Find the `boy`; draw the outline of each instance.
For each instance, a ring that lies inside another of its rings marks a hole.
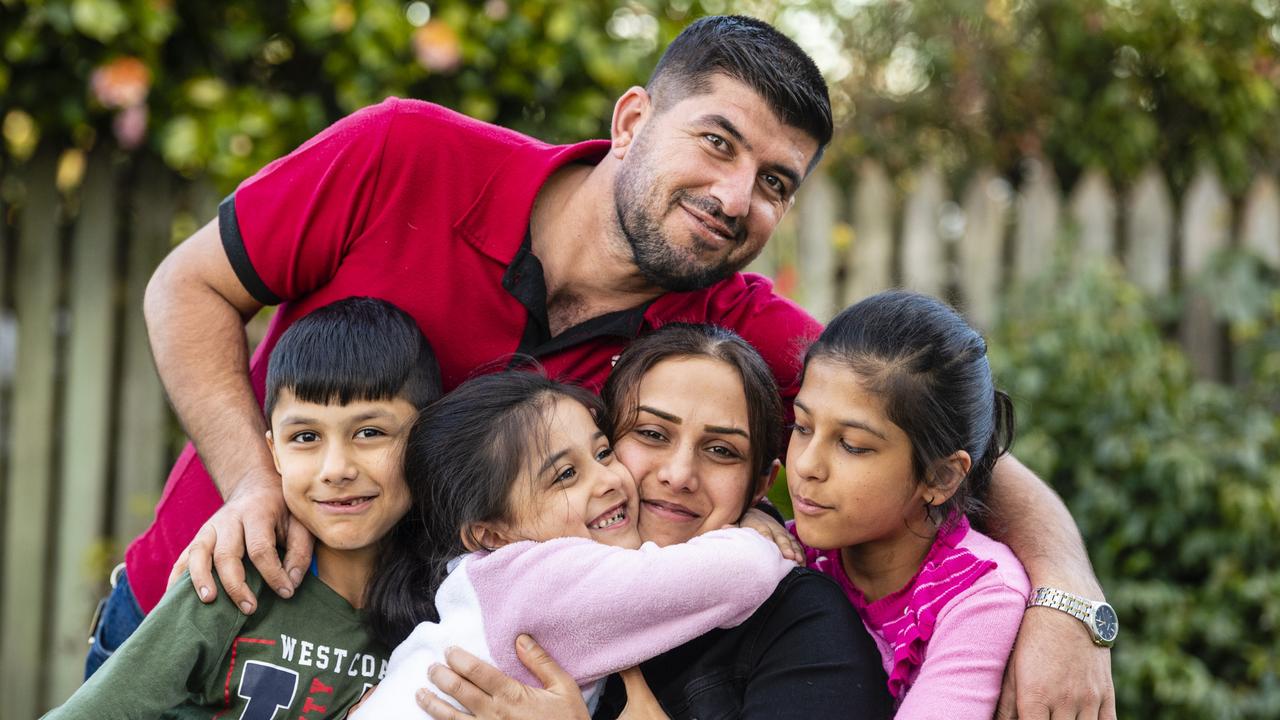
[[[349,298],[326,306],[299,320],[281,338],[270,357],[264,408],[271,429],[265,435],[283,482],[284,499],[293,520],[300,522],[316,537],[313,566],[292,599],[283,600],[266,591],[255,614],[245,616],[223,593],[213,605],[204,607],[186,579],[173,585],[139,629],[68,702],[45,718],[220,717],[250,719],[339,716],[385,673],[387,650],[372,638],[361,622],[366,588],[376,566],[381,542],[410,507],[410,496],[403,474],[403,443],[419,410],[440,396],[440,375],[433,352],[411,317],[387,302],[368,298]],[[249,565],[246,583],[257,593],[262,587],[262,577]]]

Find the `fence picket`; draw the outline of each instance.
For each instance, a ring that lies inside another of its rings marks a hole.
[[[799,255],[805,260],[799,267],[799,293],[802,305],[818,320],[824,322],[834,315],[836,300],[834,282],[834,253],[832,238],[837,212],[837,194],[834,182],[826,172],[819,172],[805,182],[802,198],[797,198]]]
[[[1242,247],[1253,253],[1273,269],[1280,270],[1280,195],[1275,177],[1270,175],[1260,175],[1251,186],[1244,206],[1242,226]]]
[[[1027,179],[1017,201],[1014,266],[1014,279],[1024,283],[1041,276],[1048,268],[1058,239],[1060,211],[1060,192],[1055,174],[1050,166],[1041,158],[1030,158],[1025,163]]]
[[[1169,293],[1171,282],[1174,217],[1172,200],[1163,175],[1158,167],[1152,165],[1143,172],[1127,197],[1126,232],[1128,242],[1125,263],[1128,276],[1135,284],[1154,297]]]
[[[12,427],[27,429],[21,440],[13,442],[5,509],[3,561],[3,635],[0,641],[0,692],[7,716],[28,718],[40,715],[39,694],[43,679],[40,671],[45,654],[42,635],[46,626],[49,604],[45,594],[47,531],[53,477],[57,330],[56,326],[60,255],[58,237],[59,195],[55,185],[57,154],[42,152],[31,159],[26,177],[27,199],[22,213],[14,280],[14,301],[18,333],[13,405]]]
[[[114,273],[103,271],[114,266],[116,249],[115,217],[116,185],[109,149],[91,154],[81,193],[81,210],[75,226],[70,289],[71,332],[67,349],[67,374],[63,404],[62,483],[58,513],[59,523],[55,574],[54,619],[51,649],[50,684],[44,702],[52,707],[69,697],[82,681],[88,622],[97,599],[103,594],[105,575],[101,562],[93,563],[95,551],[101,551],[111,417],[112,347],[115,334]]]
[[[1181,329],[1182,343],[1199,377],[1219,380],[1222,376],[1222,333],[1207,299],[1197,285],[1214,255],[1228,246],[1231,223],[1231,206],[1217,174],[1210,167],[1202,167],[1195,176],[1185,198],[1182,219],[1182,268],[1183,288],[1187,302],[1182,316]]]
[[[941,297],[945,288],[945,257],[943,241],[939,232],[939,220],[942,206],[945,201],[945,188],[941,172],[935,164],[930,164],[917,174],[915,184],[905,203],[902,237],[902,271],[903,285],[908,288]]]
[[[120,402],[117,409],[118,437],[116,498],[114,504],[114,537],[122,546],[145,530],[150,521],[166,471],[169,427],[167,406],[152,360],[142,313],[143,292],[152,272],[170,247],[170,229],[174,208],[169,174],[158,168],[140,173],[142,179],[134,194],[125,298],[126,310],[124,318]]]
[[[1070,201],[1070,214],[1078,232],[1077,251],[1073,256],[1085,262],[1111,256],[1116,246],[1115,237],[1116,200],[1105,172],[1097,167],[1086,171],[1073,192]]]
[[[965,228],[960,248],[960,287],[967,317],[980,328],[992,329],[998,314],[998,291],[1001,281],[1001,262],[1006,220],[1010,204],[1009,184],[989,169],[983,169],[972,179],[964,197]]]
[[[891,286],[892,282],[891,268],[893,245],[894,190],[882,165],[872,161],[865,161],[860,166],[853,200],[855,215],[855,235],[847,255],[847,281],[841,303],[846,306]]]

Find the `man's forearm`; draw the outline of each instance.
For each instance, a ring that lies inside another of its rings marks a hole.
[[[1058,495],[1027,468],[1010,455],[1000,458],[996,466],[988,500],[992,518],[989,529],[994,537],[1009,546],[1025,567],[1033,586],[1052,586],[1094,599],[1103,599],[1102,589],[1095,576],[1079,531],[1067,508]]]
[[[242,310],[212,287],[184,271],[192,259],[200,260],[198,255],[185,261],[171,257],[157,270],[147,288],[144,311],[156,368],[175,411],[224,499],[243,477],[275,470],[263,437],[267,427],[248,378],[248,352]]]

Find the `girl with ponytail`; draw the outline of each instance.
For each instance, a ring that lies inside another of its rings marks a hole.
[[[786,462],[787,480],[796,519],[789,527],[805,548],[808,566],[836,578],[879,645],[891,693],[898,704],[895,718],[991,718],[996,707],[1003,673],[1031,589],[1025,571],[1010,549],[970,527],[969,517],[979,513],[996,459],[1007,451],[1014,431],[1011,399],[994,387],[983,338],[953,309],[932,297],[894,290],[873,296],[841,312],[807,351]]]

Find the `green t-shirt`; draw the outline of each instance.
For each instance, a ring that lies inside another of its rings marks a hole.
[[[46,720],[180,718],[261,720],[340,717],[385,673],[388,652],[364,629],[361,614],[317,577],[308,575],[291,600],[283,600],[267,589],[253,567],[247,567],[247,581],[260,602],[255,614],[244,617],[223,591],[212,605],[201,604],[187,577],[173,586],[137,630],[65,704],[46,715]]]

